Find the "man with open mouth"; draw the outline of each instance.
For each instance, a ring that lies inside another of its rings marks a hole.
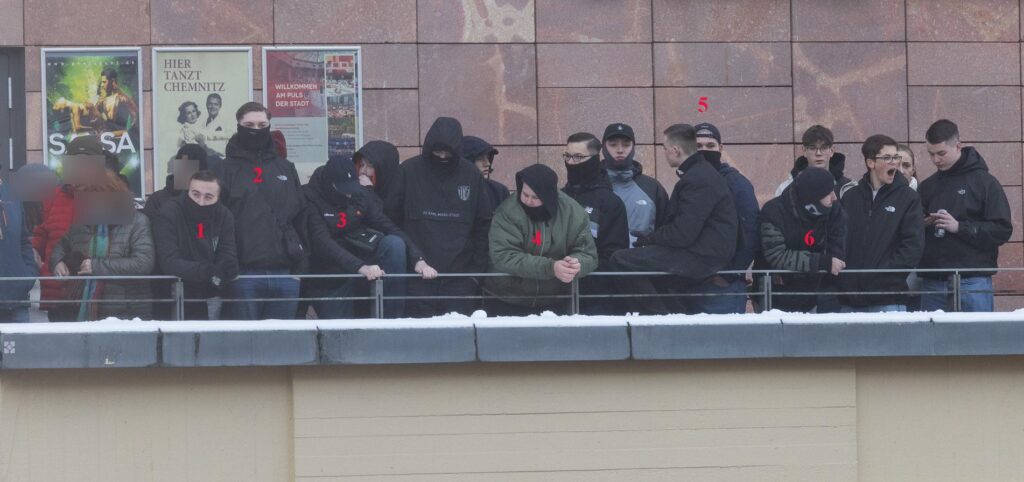
[[[862,150],[867,170],[861,180],[848,189],[844,189],[841,204],[848,217],[848,231],[846,255],[847,269],[912,269],[917,266],[924,250],[924,221],[920,199],[900,170],[900,158],[896,141],[886,135],[873,135],[864,142]],[[856,273],[842,272],[839,277],[839,287],[844,293],[840,298],[843,312],[880,312],[907,311],[907,273]]]

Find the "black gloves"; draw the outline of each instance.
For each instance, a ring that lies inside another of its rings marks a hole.
[[[648,246],[652,244],[652,232],[644,233],[636,231],[629,233],[637,239],[633,242],[633,247],[641,247]]]

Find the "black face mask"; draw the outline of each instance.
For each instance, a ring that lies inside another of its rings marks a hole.
[[[543,205],[538,207],[529,207],[522,203],[521,198],[519,202],[521,206],[524,210],[527,215],[532,221],[537,222],[544,222],[550,219],[551,216],[547,209]]]
[[[698,151],[711,165],[717,169],[721,166],[721,161],[722,153],[719,151]]]
[[[585,161],[581,163],[573,165],[565,162],[567,173],[567,180],[569,185],[578,185],[590,181],[600,174],[601,168],[599,156],[595,155],[589,158]]]
[[[204,206],[201,206],[195,202],[192,198],[186,195],[185,210],[186,217],[190,221],[198,223],[208,223],[213,220],[217,204],[212,204]]]
[[[245,149],[251,151],[258,151],[268,147],[268,144],[271,144],[270,127],[259,129],[246,127],[239,124],[237,129],[238,134],[237,138],[240,145]]]

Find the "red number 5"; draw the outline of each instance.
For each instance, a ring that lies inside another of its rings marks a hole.
[[[262,176],[263,169],[259,167],[255,167],[252,169],[256,172],[256,176],[253,180],[254,183],[262,183],[263,181],[261,176]]]
[[[697,112],[702,113],[706,112],[709,108],[708,102],[708,97],[700,97],[698,104],[701,107],[699,107]]]

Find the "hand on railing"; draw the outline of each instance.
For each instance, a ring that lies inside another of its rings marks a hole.
[[[834,257],[833,256],[831,266],[831,275],[837,276],[846,267],[846,263],[844,261]]]
[[[366,279],[370,281],[374,281],[379,278],[382,278],[386,273],[377,265],[365,265],[359,268],[358,272],[366,277]]]
[[[423,279],[432,279],[437,278],[438,274],[437,270],[433,268],[423,260],[421,258],[416,264],[414,268],[415,272],[421,274]]]
[[[54,271],[54,275],[61,277],[65,277],[70,275],[70,272],[66,264],[62,261],[55,266]]]
[[[581,270],[581,265],[578,259],[568,256],[564,258],[554,262],[554,271],[555,277],[564,283],[571,283],[575,277]]]

